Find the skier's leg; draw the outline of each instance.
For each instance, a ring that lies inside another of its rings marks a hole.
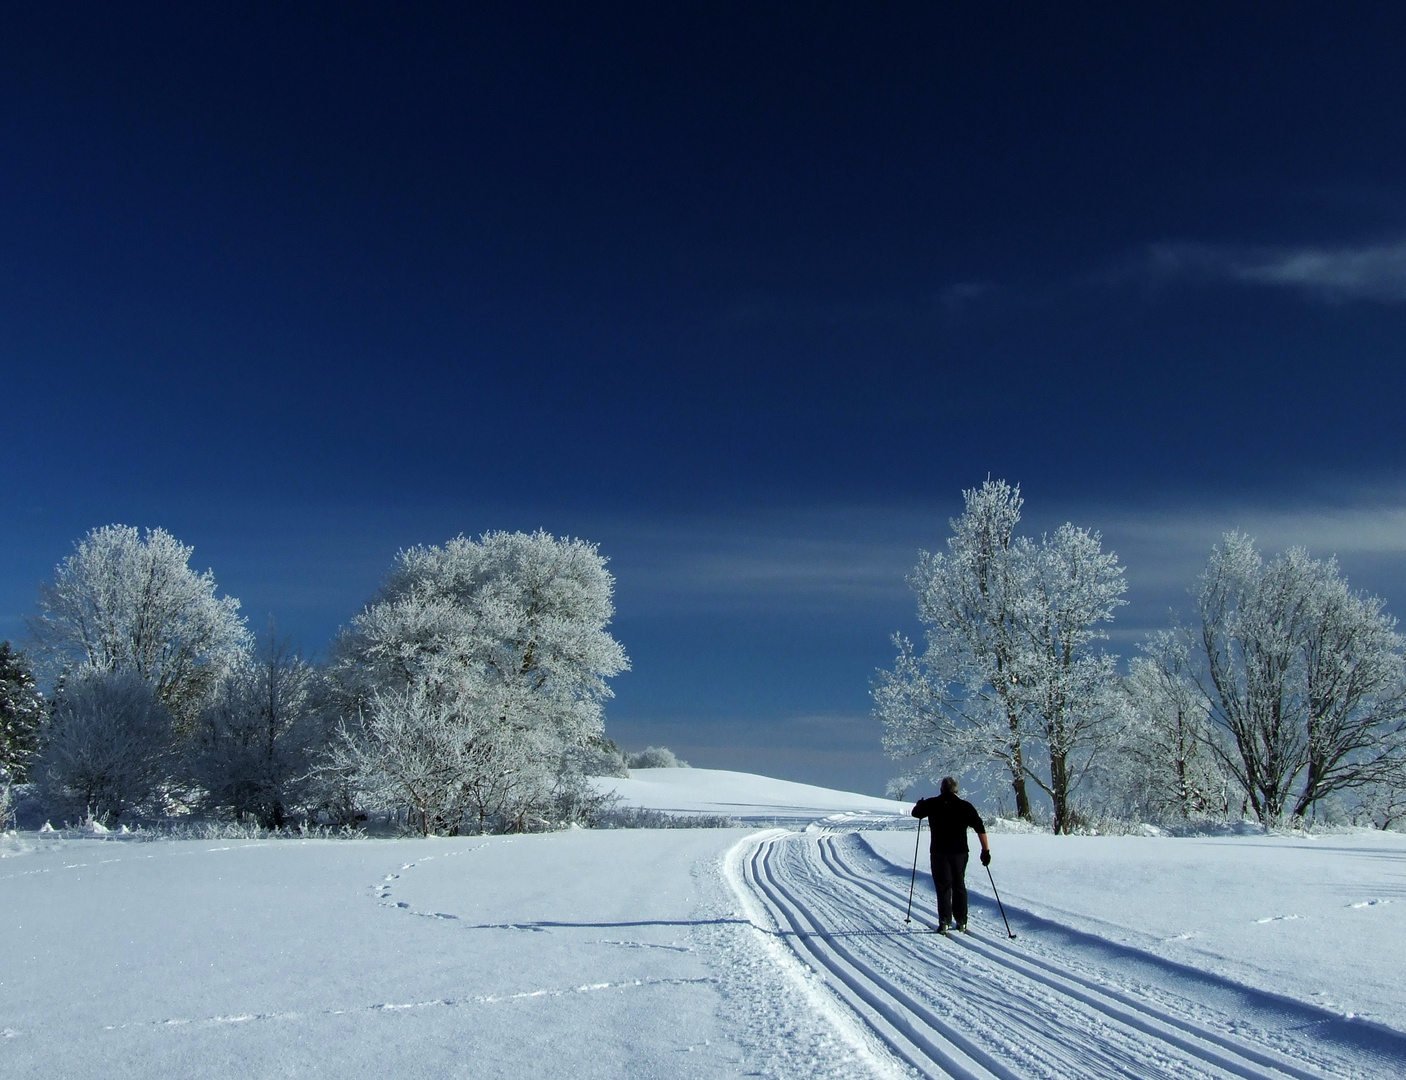
[[[958,852],[949,856],[951,863],[951,875],[953,880],[952,899],[953,916],[957,925],[965,927],[968,917],[968,896],[965,884],[965,873],[969,856],[969,852]]]
[[[934,851],[931,856],[932,873],[937,895],[939,914],[939,924],[944,926],[952,922],[952,899],[953,895],[952,868],[948,854]]]

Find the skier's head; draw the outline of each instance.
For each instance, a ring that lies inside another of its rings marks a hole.
[[[940,790],[941,794],[949,794],[956,795],[958,792],[958,783],[956,779],[950,775],[942,779],[940,783]]]

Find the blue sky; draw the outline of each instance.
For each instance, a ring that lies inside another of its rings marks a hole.
[[[1220,530],[1241,526],[1273,551],[1293,542],[1339,558],[1353,583],[1406,603],[1406,454],[1399,415],[1406,378],[1406,15],[1393,5],[1283,4],[918,5],[548,5],[198,9],[182,6],[15,13],[0,44],[0,446],[0,635],[22,637],[37,585],[88,527],[114,522],[170,528],[260,626],[269,616],[314,653],[367,600],[398,547],[497,528],[542,528],[599,541],[619,579],[617,633],[635,662],[609,711],[608,731],[629,746],[664,741],[695,761],[877,791],[891,773],[867,714],[868,677],[890,658],[889,633],[917,631],[903,577],[920,548],[940,546],[963,489],[991,475],[1022,483],[1032,533],[1069,521],[1099,529],[1128,567],[1130,590],[1109,646],[1122,653],[1177,605]]]

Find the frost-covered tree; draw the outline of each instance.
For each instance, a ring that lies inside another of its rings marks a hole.
[[[287,641],[278,640],[271,630],[253,654],[225,674],[200,717],[188,751],[193,779],[206,794],[207,807],[237,817],[252,816],[265,828],[282,828],[291,805],[298,801],[314,757],[323,742],[324,697],[321,673],[304,661]]]
[[[52,582],[41,586],[39,615],[31,624],[32,635],[56,672],[132,673],[152,683],[158,699],[171,711],[180,729],[188,731],[224,673],[239,662],[249,640],[237,599],[217,596],[212,572],[196,573],[187,563],[193,550],[160,528],[147,530],[144,536],[130,526],[113,525],[94,529],[75,545],[75,552],[56,567]]]
[[[49,805],[98,818],[115,818],[154,807],[173,776],[172,718],[149,682],[133,671],[112,673],[88,669],[65,682],[57,698],[43,748],[33,768]]]
[[[915,758],[924,770],[936,774],[995,763],[1012,785],[1018,815],[1033,817],[1026,782],[1033,782],[1052,798],[1056,832],[1069,826],[1070,795],[1084,777],[1098,749],[1113,736],[1118,705],[1114,662],[1091,645],[1103,636],[1098,624],[1111,618],[1125,587],[1115,556],[1102,552],[1100,537],[1068,524],[1038,544],[1014,534],[1023,503],[1018,488],[990,479],[979,488],[964,492],[965,512],[951,523],[947,553],[923,553],[909,582],[917,597],[919,617],[926,627],[923,653],[901,634],[894,637],[899,653],[893,670],[879,673],[874,686],[875,713],[885,726],[884,746],[895,758]]]
[[[1128,723],[1106,776],[1119,815],[1147,822],[1183,822],[1202,817],[1224,815],[1228,808],[1229,778],[1210,748],[1209,705],[1191,674],[1191,658],[1184,634],[1160,630],[1141,646],[1142,655],[1131,660],[1127,679]]]
[[[893,670],[878,673],[873,690],[876,716],[885,724],[884,747],[894,758],[914,758],[920,770],[936,775],[994,761],[1013,788],[1017,813],[1028,820],[1033,815],[1026,786],[1025,745],[1029,738],[1028,714],[1019,691],[1017,665],[1022,643],[1020,620],[1034,556],[1029,541],[1014,534],[1023,503],[1018,487],[988,479],[980,488],[964,491],[965,513],[952,521],[947,553],[920,552],[918,566],[907,581],[917,597],[919,619],[926,625],[926,648],[921,654],[903,634],[892,638],[899,651]]]
[[[1303,628],[1306,769],[1291,812],[1300,818],[1319,801],[1336,794],[1399,781],[1406,762],[1406,660],[1402,655],[1406,640],[1396,630],[1396,620],[1385,613],[1383,599],[1352,591],[1339,573],[1335,558],[1325,562],[1309,561],[1314,598]]]
[[[1334,560],[1314,560],[1302,548],[1293,548],[1265,564],[1248,536],[1230,532],[1214,550],[1201,579],[1196,598],[1199,618],[1200,686],[1210,705],[1212,720],[1226,738],[1219,745],[1219,757],[1243,789],[1259,821],[1274,822],[1288,811],[1298,819],[1326,795],[1381,785],[1400,772],[1406,751],[1406,666],[1403,662],[1403,640],[1380,599],[1351,591]]]
[[[584,776],[606,776],[624,778],[629,777],[628,756],[615,742],[603,734],[590,740],[575,753],[576,769]]]
[[[569,751],[585,747],[603,731],[602,706],[612,694],[606,680],[629,667],[623,650],[605,629],[613,613],[613,580],[595,546],[580,540],[559,540],[542,531],[533,534],[498,532],[402,551],[378,596],[359,614],[338,644],[336,672],[349,710],[361,719],[348,733],[342,756],[364,781],[378,770],[383,782],[371,786],[384,798],[396,798],[431,832],[523,826],[558,786]]]
[[[28,765],[38,748],[41,729],[45,718],[44,700],[37,687],[33,671],[24,653],[13,649],[9,641],[0,642],[0,769],[12,782],[24,781]]]
[[[1127,584],[1113,552],[1102,552],[1100,535],[1066,524],[1032,548],[1032,573],[1018,609],[1021,647],[1016,651],[1017,697],[1029,712],[1029,724],[1045,747],[1048,771],[1034,768],[1028,757],[1024,762],[1026,773],[1051,799],[1055,833],[1068,831],[1071,811],[1070,798],[1098,757],[1117,737],[1124,709],[1115,657],[1093,648],[1093,643],[1107,638],[1100,625],[1111,620]]]

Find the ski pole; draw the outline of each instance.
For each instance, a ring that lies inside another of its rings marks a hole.
[[[911,923],[911,911],[916,875],[916,867],[920,842],[923,819],[919,817],[917,833],[915,839],[915,852],[913,862],[912,874],[910,878],[910,891],[907,912],[905,916],[905,924]]]
[[[988,874],[988,878],[992,885],[993,891],[1003,918],[1009,938],[1014,940],[1017,936],[1012,932],[997,890],[988,864],[986,867]]]

